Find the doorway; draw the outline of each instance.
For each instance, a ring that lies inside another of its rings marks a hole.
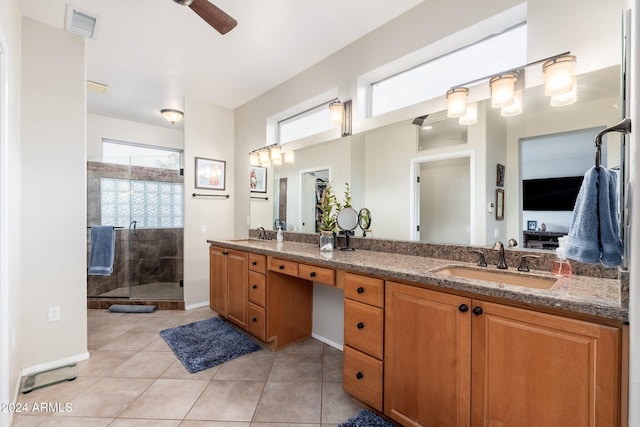
[[[314,233],[319,231],[318,227],[320,215],[319,206],[323,191],[330,184],[330,168],[324,169],[301,171],[301,194],[300,198],[301,208],[300,212],[301,232]]]

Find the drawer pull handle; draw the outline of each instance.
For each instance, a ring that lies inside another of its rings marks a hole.
[[[222,255],[228,255],[229,253],[225,251],[224,252],[223,250]]]
[[[315,276],[316,278],[316,272],[310,272],[310,277],[314,278]]]
[[[285,268],[285,266],[283,265],[279,265],[279,270],[284,270]]]
[[[362,372],[357,372],[356,374],[356,378],[359,380],[363,378],[364,376]]]
[[[257,264],[257,261],[253,261],[252,264],[253,266],[257,266],[258,262]]]
[[[258,288],[257,284],[253,284],[255,285],[252,285],[252,289],[257,289]]]
[[[257,318],[255,317],[253,317],[252,320],[252,322],[257,322]]]
[[[482,314],[483,314],[483,309],[481,307],[477,306],[478,307],[474,307],[472,311],[474,315],[478,316]]]
[[[364,293],[364,288],[362,287],[358,287],[357,289],[357,293],[360,294]]]
[[[359,329],[363,329],[365,326],[363,322],[359,322],[357,325],[358,330]]]
[[[469,307],[465,304],[461,304],[459,307],[459,311],[463,313],[467,312],[469,309]]]

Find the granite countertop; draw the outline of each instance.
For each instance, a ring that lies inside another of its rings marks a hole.
[[[443,289],[493,297],[517,302],[532,306],[544,307],[628,322],[628,309],[621,301],[621,286],[619,280],[574,275],[567,289],[563,289],[555,285],[550,289],[538,289],[479,280],[444,275],[436,272],[446,266],[459,265],[473,267],[475,264],[450,260],[366,250],[322,252],[314,244],[285,241],[280,244],[275,240],[259,240],[250,238],[237,240],[206,240],[210,244],[231,249],[243,250],[266,255],[277,256],[296,261],[346,270],[353,272],[428,285]],[[552,278],[549,272],[531,270],[531,274],[544,277]],[[511,267],[506,273],[519,274],[516,268]],[[488,269],[501,271],[490,265]]]

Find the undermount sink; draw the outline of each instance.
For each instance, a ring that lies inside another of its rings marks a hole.
[[[526,273],[490,270],[486,269],[463,266],[449,266],[435,271],[436,273],[463,278],[467,278],[472,279],[525,287],[541,289],[550,289],[556,283],[556,279],[551,277],[543,277]]]

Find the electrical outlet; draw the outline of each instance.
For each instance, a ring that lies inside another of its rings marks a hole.
[[[494,228],[494,238],[499,238],[499,230],[498,228]]]
[[[60,306],[53,306],[48,308],[48,318],[49,322],[58,321],[61,319],[61,310]]]

